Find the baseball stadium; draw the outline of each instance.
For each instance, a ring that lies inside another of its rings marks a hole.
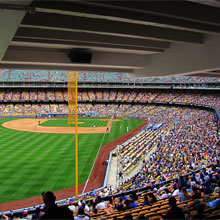
[[[210,165],[218,162],[219,151],[218,138],[220,98],[218,91],[199,89],[188,89],[183,93],[178,89],[165,88],[165,84],[173,87],[178,78],[165,78],[157,79],[159,85],[157,89],[146,88],[148,84],[154,85],[155,78],[141,79],[130,79],[127,74],[95,72],[78,72],[78,92],[77,96],[78,104],[78,148],[79,162],[78,167],[79,189],[79,198],[91,199],[93,194],[113,195],[122,192],[144,191],[150,188],[152,180],[156,183],[173,180],[176,176],[185,175],[191,171],[204,167],[211,171]],[[74,196],[75,188],[75,151],[75,124],[68,124],[68,97],[67,72],[61,71],[51,71],[1,70],[2,84],[12,82],[14,86],[9,88],[2,88],[0,93],[1,103],[1,154],[3,159],[1,165],[2,184],[1,191],[1,206],[18,207],[18,212],[23,212],[19,208],[27,208],[33,212],[42,202],[38,192],[49,190],[56,192],[59,200],[58,204],[72,204],[78,199]],[[206,84],[218,84],[220,80],[216,78],[206,79],[182,77],[178,80],[186,81],[195,85]],[[161,163],[160,159],[165,153],[168,159]],[[183,141],[186,134],[190,144]],[[169,159],[175,153],[177,157],[173,160]],[[90,83],[90,88],[83,87],[86,83]],[[148,160],[147,158],[157,157],[157,160]],[[143,175],[140,174],[147,168],[148,172]],[[143,166],[142,161],[146,159],[147,163]],[[118,178],[121,171],[123,178]],[[153,168],[156,162],[158,169]],[[181,156],[184,151],[189,153]],[[129,88],[132,80],[133,87]],[[171,147],[175,143],[176,149]],[[162,152],[157,155],[158,149]],[[29,89],[24,85],[29,84]],[[163,85],[164,89],[158,89]],[[192,154],[198,154],[195,158]],[[203,134],[198,136],[198,132]]]
[[[161,2],[154,5],[151,0],[137,4],[132,1],[99,2],[91,1],[49,1],[25,0],[21,3],[0,1],[0,27],[6,32],[1,35],[0,52],[0,171],[1,182],[0,193],[0,215],[2,219],[85,219],[112,219],[220,219],[220,67],[218,59],[220,43],[218,22],[215,18],[220,10],[216,1],[203,3],[194,1],[179,1],[185,10],[189,10],[188,16],[180,12],[177,2],[169,2],[167,7]],[[202,18],[201,11],[207,12],[211,17]],[[141,26],[149,27],[150,34]],[[196,9],[192,14],[189,8]]]

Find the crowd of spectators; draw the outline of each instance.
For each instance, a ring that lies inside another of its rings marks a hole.
[[[110,94],[108,90],[105,90],[104,89],[103,94],[101,101],[104,100],[104,101],[108,101],[110,97]]]
[[[174,126],[157,147],[156,151],[151,154],[149,158],[144,164],[141,170],[133,177],[122,183],[122,190],[125,185],[127,189],[134,189],[141,186],[146,186],[154,181],[156,183],[169,180],[188,173],[194,170],[203,168],[209,164],[216,163],[220,154],[220,150],[218,132],[216,121],[215,114],[207,111],[201,110],[191,109],[173,108],[170,115],[171,109],[167,107],[167,114],[162,115],[165,121],[169,121],[169,116],[174,122]],[[173,119],[173,114],[177,119]]]
[[[116,90],[110,90],[109,95],[109,100],[111,101],[115,100],[117,92]],[[106,99],[107,99],[106,95],[104,98],[106,97]]]
[[[29,100],[32,101],[37,101],[38,100],[37,95],[37,90],[33,89],[29,92]]]
[[[168,199],[170,207],[168,212],[161,213],[164,219],[171,215],[173,210],[180,212],[173,199],[169,199],[175,197],[180,202],[190,201],[192,203],[186,204],[187,210],[191,207],[199,207],[198,212],[193,215],[206,216],[204,211],[206,207],[215,207],[219,205],[219,189],[220,167],[218,159],[220,155],[219,139],[215,113],[210,111],[189,108],[158,106],[154,105],[110,104],[79,104],[79,110],[83,112],[94,111],[99,111],[100,115],[104,115],[106,111],[117,112],[118,115],[125,116],[132,114],[138,116],[143,116],[151,123],[164,122],[162,127],[154,132],[150,131],[143,132],[143,140],[141,135],[137,136],[137,140],[130,143],[126,146],[119,147],[119,154],[121,158],[121,165],[125,172],[133,165],[143,160],[139,155],[147,153],[144,151],[152,147],[153,141],[156,142],[156,150],[150,155],[148,159],[143,161],[143,165],[139,171],[132,177],[124,180],[115,188],[110,187],[87,195],[89,199],[91,196],[96,197],[90,204],[82,201],[76,206],[69,206],[74,212],[75,219],[79,219],[82,216],[87,215],[91,217],[95,216],[102,212],[104,216],[116,214],[121,210],[126,210],[151,206],[159,200]],[[0,107],[0,112],[10,113],[14,111],[17,113],[24,113],[24,109],[28,112],[45,112],[49,111],[54,112],[67,111],[67,104],[2,104]],[[129,196],[114,197],[107,201],[102,201],[105,196],[111,196],[117,193],[125,193],[130,190],[138,189],[145,186],[150,192],[145,194],[143,203],[133,194]],[[191,99],[185,99],[188,101],[198,100],[196,96]],[[169,132],[163,135],[165,130],[171,126]],[[208,99],[206,95],[204,99],[199,104]],[[166,185],[164,181],[172,181]],[[197,173],[198,168],[202,170]],[[186,215],[183,208],[182,213]],[[166,93],[163,97],[167,97]],[[214,193],[218,197],[213,196]],[[186,97],[189,97],[187,93]],[[164,136],[162,140],[161,136]],[[132,161],[129,161],[131,157]]]
[[[54,91],[50,90],[47,90],[46,93],[46,97],[48,101],[55,101],[56,99],[55,100],[55,95]]]
[[[178,92],[177,93],[173,92],[168,93],[168,92],[151,91],[137,93],[135,97],[134,91],[132,92],[132,96],[128,96],[128,93],[119,92],[113,91],[109,93],[106,91],[102,93],[99,93],[99,99],[97,99],[97,93],[91,90],[87,91],[83,91],[79,92],[78,97],[79,105],[81,101],[90,101],[94,100],[99,101],[106,101],[106,104],[94,104],[89,107],[84,107],[85,111],[81,112],[80,108],[78,109],[79,113],[88,113],[95,112],[97,116],[101,116],[104,117],[117,112],[117,115],[121,117],[137,117],[142,118],[143,114],[145,117],[154,105],[151,106],[147,105],[142,105],[141,103],[158,103],[183,104],[203,106],[210,107],[215,107],[219,112],[220,108],[220,95],[214,92],[214,93],[207,92],[199,95],[194,93],[190,94],[191,93],[182,94]],[[49,90],[46,92],[42,90],[37,90],[33,89],[29,91],[25,90],[21,91],[17,90],[8,90],[0,92],[0,104],[1,108],[6,110],[0,112],[0,115],[9,114],[14,114],[14,106],[20,106],[21,111],[19,111],[21,114],[28,115],[25,106],[28,104],[34,109],[32,113],[34,114],[38,113],[39,114],[47,112],[50,113],[61,114],[59,113],[67,114],[68,110],[67,103],[61,103],[68,101],[67,97],[67,93],[60,90],[54,91]],[[111,101],[113,96],[117,97],[115,101],[119,103],[117,104],[110,103],[108,105],[107,102]],[[159,118],[160,114],[153,113],[148,116],[151,118]],[[129,100],[134,100],[132,104],[128,104]],[[10,111],[5,109],[8,106],[10,106]],[[34,105],[38,101],[38,108]],[[171,102],[170,98],[175,96]],[[46,108],[46,111],[41,111]],[[84,106],[89,104],[85,103]],[[19,102],[25,102],[20,104]],[[15,114],[18,114],[17,110]],[[32,104],[31,102],[36,102]],[[140,104],[136,104],[139,102]],[[128,102],[127,104],[124,103]]]
[[[28,90],[23,90],[21,93],[21,101],[29,101],[29,99],[30,95]]]
[[[39,98],[36,98],[40,101],[45,101],[46,99],[46,93],[44,91],[40,90],[39,89],[37,96]]]
[[[12,96],[13,92],[12,90],[6,90],[5,93],[4,100],[8,101],[11,100],[12,100]]]
[[[22,113],[22,110],[24,109],[22,109],[20,104],[15,104],[14,107],[13,112],[14,110],[14,114],[19,115],[23,114]]]
[[[29,115],[33,114],[32,107],[32,105],[30,104],[24,104],[23,107],[23,114],[25,114]]]
[[[128,95],[127,93],[125,97],[129,97],[123,101],[126,101],[131,102],[137,99],[134,99],[137,97],[138,91],[136,90],[133,91],[129,92],[131,91],[127,91]]]
[[[114,100],[119,101],[125,100],[123,98],[125,94],[124,91],[118,91],[117,94],[116,99]]]
[[[160,103],[167,103],[174,104],[172,103],[182,104],[186,104],[203,105],[213,107],[220,109],[220,96],[218,92],[214,91],[192,91],[186,90],[184,93],[178,90],[128,90],[119,90],[113,89],[109,90],[105,89],[101,90],[94,90],[80,89],[78,93],[78,101],[112,101],[123,102]],[[59,89],[53,90],[31,89],[30,90],[26,89],[8,89],[4,90],[0,90],[0,101],[5,102],[26,102],[30,101],[32,102],[36,101],[61,102],[68,101],[67,91]]]
[[[108,82],[135,83],[204,83],[219,82],[220,78],[210,77],[196,77],[186,76],[164,77],[157,77],[139,78],[135,78],[131,77],[128,73],[119,73],[111,72],[113,73],[105,72],[86,72],[78,71],[78,82]],[[0,81],[27,82],[35,82],[33,81],[42,82],[46,82],[50,81],[55,82],[67,82],[67,71],[45,70],[23,70],[11,69],[13,70],[5,69],[0,69]]]
[[[68,106],[65,104],[59,104],[59,112],[62,114],[66,114],[64,113],[68,112]],[[79,105],[80,105],[80,104],[79,103]],[[80,107],[79,108],[80,110]]]
[[[89,100],[96,100],[96,96],[94,90],[89,90],[88,93]]]

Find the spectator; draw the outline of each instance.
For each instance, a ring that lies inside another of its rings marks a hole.
[[[165,214],[162,214],[163,219],[185,219],[185,216],[183,212],[176,204],[176,199],[174,197],[170,197],[169,199],[169,203],[168,201],[170,208]]]
[[[194,215],[193,214],[192,219],[204,219],[205,217],[204,210],[204,206],[201,204],[197,204],[196,203],[195,208],[197,212],[198,213]]]
[[[34,214],[32,215],[32,219],[34,220],[35,219],[39,219],[42,213],[41,214],[41,209],[38,207],[37,207]]]
[[[81,207],[80,209],[79,207],[78,214],[75,218],[74,216],[74,220],[89,220],[90,219],[86,214],[85,216],[84,208]]]
[[[161,199],[165,199],[171,196],[171,194],[167,188],[164,188],[164,190],[160,191],[161,195],[159,198]]]
[[[109,198],[108,202],[107,203],[107,208],[105,208],[105,213],[108,215],[112,214],[116,212],[116,210],[114,210],[115,206],[113,202],[112,198]]]
[[[213,189],[212,185],[208,182],[207,182],[204,190],[204,194],[207,195],[213,193]]]
[[[98,211],[96,207],[96,203],[92,200],[90,203],[90,207],[89,212],[92,216],[92,214],[97,214]]]
[[[178,184],[180,192],[181,190],[182,187],[186,187],[187,185],[185,180],[183,176],[180,175],[179,179],[178,180]]]
[[[42,197],[46,207],[45,214],[40,217],[40,219],[73,219],[73,212],[69,209],[66,207],[58,207],[56,203],[55,205],[56,198],[53,192],[49,191],[47,191],[42,193]]]
[[[138,200],[138,196],[137,196],[136,192],[132,192],[132,196],[131,194],[130,198],[135,201]]]
[[[123,200],[122,196],[119,200],[119,202],[117,206],[117,209],[119,212],[124,210]]]
[[[212,208],[220,207],[220,198],[216,198],[218,199],[208,202],[208,203],[206,204]]]
[[[149,200],[150,204],[157,202],[157,198],[152,194],[154,193],[149,193],[148,196],[149,196]]]
[[[204,218],[204,208],[210,208],[210,206],[202,201],[198,199],[195,199],[193,202],[188,205],[189,209],[190,207],[194,207],[197,211],[197,214],[194,214],[196,215],[191,217],[196,219],[200,218]]]
[[[124,210],[130,209],[133,208],[130,204],[130,200],[126,199],[124,203],[125,205]]]
[[[99,196],[98,200],[98,204],[96,206],[97,210],[101,210],[106,208],[105,202],[103,201],[102,200],[100,196]]]
[[[133,208],[137,208],[137,204],[133,201],[135,200],[130,200],[130,206]]]
[[[193,192],[191,196],[192,199],[199,199],[203,196],[202,195],[201,191],[197,189],[198,188],[194,186],[193,189],[192,187]]]
[[[190,199],[190,196],[187,192],[187,191],[186,187],[182,187],[181,192],[180,194],[179,192],[179,202],[183,202]]]
[[[148,196],[146,194],[144,197],[144,201],[142,205],[142,206],[149,205],[150,205],[148,198]]]

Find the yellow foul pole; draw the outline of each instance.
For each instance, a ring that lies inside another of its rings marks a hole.
[[[77,84],[78,86],[77,82],[78,83],[77,77],[78,73],[76,71],[75,74],[75,195],[78,200],[78,104],[77,100],[78,96],[78,91]]]

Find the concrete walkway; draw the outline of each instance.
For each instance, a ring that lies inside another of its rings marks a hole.
[[[109,173],[107,181],[107,187],[112,186],[110,187],[114,187],[113,188],[117,186],[117,176],[118,170],[117,157],[112,157],[110,166]]]

